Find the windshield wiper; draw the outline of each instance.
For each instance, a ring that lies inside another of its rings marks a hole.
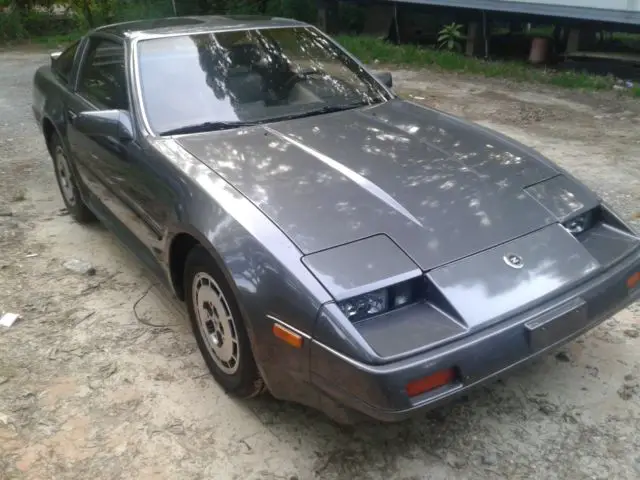
[[[273,119],[274,121],[295,119],[296,118],[302,118],[317,115],[330,113],[353,109],[359,107],[372,105],[372,104],[360,101],[356,102],[350,103],[349,104],[327,105],[319,108],[310,110],[303,112],[280,117]]]
[[[228,122],[219,121],[215,122],[207,122],[175,128],[161,132],[160,135],[174,135],[214,131],[256,125],[256,122]]]
[[[316,109],[312,109],[304,112],[250,122],[224,122],[220,121],[216,122],[207,122],[175,128],[161,132],[160,135],[164,136],[204,132],[236,128],[256,125],[267,122],[287,120],[306,117],[316,115],[342,111],[375,104],[360,101],[352,103],[333,105],[326,105]]]

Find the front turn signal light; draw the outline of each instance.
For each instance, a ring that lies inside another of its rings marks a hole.
[[[627,286],[629,289],[633,289],[640,284],[640,272],[636,272],[636,273],[630,276],[627,280]]]
[[[303,343],[303,339],[301,335],[300,335],[277,323],[274,323],[272,329],[273,333],[275,337],[296,348],[301,348]]]

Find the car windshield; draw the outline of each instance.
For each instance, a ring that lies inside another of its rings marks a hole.
[[[331,41],[314,29],[303,28],[272,28],[199,34],[140,40],[138,47],[138,75],[145,112],[152,130],[160,134],[187,133],[191,130],[196,131],[211,130],[329,112],[380,102],[389,98],[389,93]]]

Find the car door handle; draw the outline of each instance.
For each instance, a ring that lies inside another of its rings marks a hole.
[[[76,119],[77,115],[74,111],[70,110],[68,110],[68,116],[70,121],[72,122]]]

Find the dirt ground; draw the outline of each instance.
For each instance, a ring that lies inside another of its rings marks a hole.
[[[632,306],[582,338],[503,381],[472,393],[468,399],[402,424],[341,427],[309,409],[264,398],[241,403],[226,396],[208,375],[181,309],[156,288],[136,260],[103,227],[81,227],[65,215],[48,156],[31,114],[31,78],[36,66],[48,60],[42,52],[0,51],[0,310],[20,313],[23,317],[10,328],[0,328],[0,479],[73,479],[442,479],[446,478],[637,479],[640,472],[640,307]],[[626,218],[640,228],[640,103],[610,93],[583,94],[426,72],[395,72],[397,90],[419,101],[483,123],[541,150],[594,188]],[[68,271],[63,264],[72,259],[90,262],[97,272],[92,277]]]

